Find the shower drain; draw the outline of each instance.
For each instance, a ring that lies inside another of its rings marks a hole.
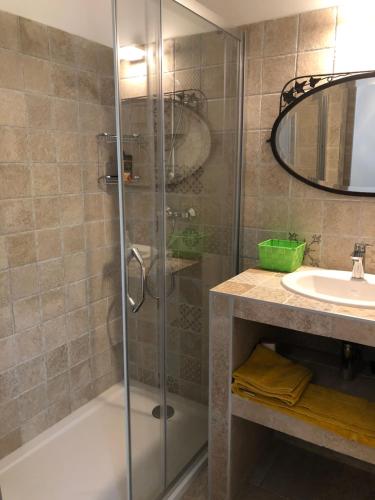
[[[162,410],[160,405],[155,406],[152,411],[152,416],[158,419],[160,419],[161,418]],[[168,405],[167,406],[167,419],[169,419],[174,416],[175,411],[173,407]]]

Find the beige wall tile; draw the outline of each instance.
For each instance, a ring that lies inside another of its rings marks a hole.
[[[37,436],[42,432],[48,427],[48,415],[47,410],[43,410],[22,425],[21,428],[22,441],[27,442]]]
[[[56,97],[71,99],[76,99],[78,95],[78,82],[77,71],[73,68],[64,65],[58,64],[54,64],[52,67],[52,84],[53,92]]]
[[[259,199],[257,206],[257,215],[258,227],[264,229],[276,231],[284,231],[288,226],[288,201],[283,198],[269,197],[265,198]]]
[[[20,34],[21,50],[26,54],[32,55],[37,57],[48,58],[49,56],[49,44],[47,27],[41,24],[24,18],[20,18]]]
[[[268,95],[263,95],[261,101],[261,105],[260,128],[262,129],[272,129],[274,122],[277,117],[279,113],[279,94],[270,94]]]
[[[14,267],[23,265],[35,262],[36,256],[35,236],[33,232],[29,232],[27,233],[17,234],[8,236],[6,241],[8,254],[8,259],[10,267]]]
[[[355,237],[335,236],[324,235],[322,245],[322,258],[321,265],[326,268],[335,269],[348,270],[352,270],[352,262],[350,257],[352,253],[356,239]]]
[[[96,55],[98,44],[80,37],[75,37],[75,41],[76,61],[79,67],[89,70],[94,71],[97,69],[96,59]]]
[[[295,53],[297,49],[298,16],[293,16],[265,22],[264,49],[264,56],[272,56],[284,54]]]
[[[50,51],[51,59],[57,62],[73,65],[76,63],[76,37],[66,32],[53,28],[48,28],[49,39],[50,47]]]
[[[246,30],[247,42],[247,55],[252,58],[257,57],[262,57],[263,53],[264,39],[265,23],[261,22],[262,23],[257,23],[249,25]]]
[[[102,107],[99,105],[88,103],[84,103],[80,102],[79,107],[79,126],[81,131],[86,133],[91,131],[97,133],[101,132],[101,126],[103,113],[102,111]]]
[[[328,235],[349,236],[358,236],[360,233],[360,223],[359,225],[360,210],[361,206],[359,202],[351,202],[347,200],[343,201],[324,201],[324,209],[323,232]]]
[[[59,171],[58,167],[55,165],[37,164],[33,164],[31,171],[32,175],[32,190],[34,196],[51,195],[55,195],[59,193],[59,179],[58,175]]]
[[[43,338],[45,349],[47,352],[52,350],[66,343],[66,326],[65,315],[64,315],[45,322],[41,326],[41,333]]]
[[[249,130],[255,129],[255,130],[259,129],[260,123],[261,100],[261,96],[250,96],[245,98],[245,128]]]
[[[75,226],[63,227],[63,243],[64,253],[66,254],[79,252],[85,249],[84,229],[84,225],[79,225]]]
[[[81,224],[84,219],[84,204],[83,197],[78,195],[73,195],[69,196],[65,196],[61,198],[61,225],[74,225]]]
[[[26,95],[27,122],[29,127],[36,129],[40,128],[43,129],[47,129],[51,128],[52,120],[51,107],[51,100],[49,97],[40,95],[31,95]]]
[[[37,326],[29,330],[24,331],[15,335],[16,348],[17,358],[18,363],[22,363],[36,357],[37,356],[44,352],[44,348],[42,332],[40,326]]]
[[[57,161],[62,162],[76,162],[80,160],[79,145],[79,138],[78,134],[62,133],[60,132],[55,135]]]
[[[35,198],[33,201],[34,207],[35,221],[35,225],[37,229],[43,229],[55,227],[59,226],[60,222],[60,199],[57,197],[44,197],[42,198]]]
[[[311,232],[321,234],[323,229],[323,203],[318,200],[299,199],[291,201],[290,216],[290,231],[298,233]]]
[[[8,434],[19,426],[19,418],[17,401],[14,400],[0,406],[0,435],[3,436]]]
[[[72,368],[70,372],[71,376],[71,383],[74,388],[77,389],[84,387],[91,381],[91,371],[89,361],[85,361]]]
[[[5,71],[1,71],[0,76],[0,88],[23,89],[24,87],[24,81],[22,67],[22,56],[16,52],[3,49],[0,49],[0,67],[8,69]]]
[[[33,228],[32,207],[31,200],[29,199],[21,200],[23,199],[14,199],[10,200],[6,200],[0,201],[0,234],[24,231],[29,230]]]
[[[78,74],[78,94],[80,100],[85,101],[97,103],[99,102],[99,89],[98,80],[97,76],[95,72],[81,71]]]
[[[79,337],[89,331],[89,322],[88,307],[84,307],[75,311],[67,315],[67,337],[71,339]]]
[[[50,379],[66,371],[68,367],[68,349],[66,345],[63,345],[51,351],[47,354],[47,358],[46,362],[47,366],[47,378]]]
[[[15,365],[16,361],[16,354],[15,341],[13,336],[1,339],[0,340],[0,373],[10,368]]]
[[[261,94],[262,90],[262,75],[263,59],[258,58],[256,59],[248,59],[247,62],[246,69],[247,73],[246,78],[245,93],[248,95],[256,95]]]
[[[258,187],[260,196],[288,196],[289,192],[290,182],[290,175],[284,170],[283,170],[276,162],[270,165],[264,165],[258,169]]]
[[[0,199],[14,198],[18,198],[30,196],[31,192],[30,188],[31,180],[30,171],[28,167],[22,164],[16,164],[0,164],[0,176],[1,180],[0,187]]]
[[[0,439],[0,457],[3,458],[16,449],[22,444],[22,438],[20,429],[16,429],[10,433]]]
[[[101,104],[107,105],[114,106],[115,102],[115,94],[114,79],[110,77],[101,77],[99,83],[99,90],[100,100]]]
[[[38,357],[17,366],[16,370],[17,374],[19,391],[22,393],[29,390],[38,385],[42,383],[46,380],[46,368],[44,356],[38,356]]]
[[[81,281],[77,282],[67,285],[66,290],[66,311],[72,311],[76,309],[81,308],[87,305],[87,301],[86,280]]]
[[[0,47],[4,48],[9,49],[17,50],[19,46],[19,18],[12,14],[5,12],[0,12]]]
[[[285,83],[295,77],[296,65],[296,55],[290,55],[288,56],[284,56],[265,58],[263,63],[262,82],[262,92],[266,94],[276,92],[280,93]]]
[[[38,275],[36,265],[32,264],[12,269],[10,273],[12,297],[17,300],[21,298],[36,294],[39,290]]]
[[[2,127],[0,137],[0,162],[17,162],[24,161],[28,159],[27,143],[27,134],[25,129],[21,128],[14,128]]]
[[[64,267],[65,279],[67,283],[77,281],[83,279],[87,276],[87,257],[85,253],[75,253],[75,254],[64,256]]]
[[[103,194],[86,194],[84,198],[84,202],[85,220],[87,222],[103,219],[104,215],[103,210]]]
[[[30,91],[43,93],[46,94],[50,94],[51,88],[51,67],[49,62],[42,59],[38,59],[34,57],[24,56],[22,60],[23,71],[24,81],[24,85],[25,89]]]
[[[58,257],[62,254],[61,247],[61,235],[59,227],[58,229],[48,229],[36,231],[36,236],[37,258],[38,261],[45,260],[52,258]]]
[[[4,271],[0,272],[0,305],[1,307],[5,306],[9,303],[10,295],[10,281],[9,272],[7,271]]]
[[[64,288],[62,287],[50,291],[45,293],[41,295],[41,304],[43,321],[47,321],[62,315],[65,311],[65,297]]]
[[[297,75],[306,75],[328,73],[333,73],[334,52],[332,48],[299,53],[297,60]]]
[[[17,384],[16,373],[15,369],[11,369],[0,374],[0,405],[1,405],[13,399],[17,396],[17,390],[16,386]]]
[[[375,204],[371,202],[365,202],[361,203],[360,224],[360,234],[368,238],[375,238]]]
[[[67,99],[53,99],[53,127],[60,130],[65,130],[71,132],[78,130],[78,103],[74,101]]]
[[[14,320],[16,333],[17,332],[28,329],[39,324],[41,319],[40,314],[39,296],[34,296],[28,298],[22,299],[14,303],[13,308]]]
[[[85,334],[78,338],[71,341],[68,346],[69,350],[69,358],[70,366],[74,366],[88,359],[90,352],[90,339],[89,334]]]
[[[6,241],[5,237],[0,237],[0,270],[8,268],[8,256],[7,252]]]
[[[85,223],[85,234],[86,248],[91,249],[105,245],[105,240],[104,221],[96,221],[92,222]]]
[[[61,192],[68,194],[78,193],[82,191],[82,173],[80,164],[60,164],[59,167],[60,182]]]
[[[96,44],[96,64],[97,70],[99,74],[109,76],[113,76],[113,52],[111,48],[102,45]]]
[[[0,125],[18,126],[22,127],[26,125],[26,112],[25,97],[23,93],[11,90],[4,89],[0,89]]]
[[[300,15],[299,36],[299,43],[298,48],[300,51],[333,47],[335,44],[336,28],[337,8],[334,7],[325,9],[308,12]]]
[[[40,287],[41,291],[47,291],[53,288],[55,288],[63,284],[64,278],[64,274],[63,263],[62,259],[55,259],[44,262],[38,264],[38,270]]]
[[[56,159],[56,147],[55,143],[54,136],[51,132],[47,131],[37,131],[31,130],[29,137],[31,153],[32,160],[40,162],[44,161],[49,162],[54,162]]]
[[[9,336],[13,334],[13,325],[12,310],[11,305],[6,305],[8,306],[0,307],[0,338],[4,338]]]

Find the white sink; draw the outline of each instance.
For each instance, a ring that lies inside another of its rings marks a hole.
[[[313,269],[305,271],[297,272],[286,275],[282,278],[282,285],[289,290],[308,297],[338,304],[360,307],[375,308],[375,275],[365,274],[365,280],[353,280],[351,272],[319,269]]]

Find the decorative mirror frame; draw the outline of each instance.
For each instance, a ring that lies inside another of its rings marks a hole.
[[[359,191],[351,191],[344,189],[332,188],[307,179],[296,172],[280,157],[276,144],[277,130],[282,120],[295,106],[308,97],[323,90],[339,84],[355,80],[375,77],[375,70],[370,71],[350,72],[343,73],[323,74],[299,76],[288,81],[284,86],[280,95],[279,114],[272,127],[271,137],[268,141],[271,145],[272,151],[274,156],[279,163],[289,174],[308,185],[328,192],[353,196],[371,197],[375,197],[375,191],[370,193]],[[327,83],[320,83],[325,81]]]

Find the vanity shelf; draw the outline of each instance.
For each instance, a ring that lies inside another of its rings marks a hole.
[[[231,401],[232,411],[232,415],[247,420],[265,427],[288,435],[319,446],[323,446],[332,450],[375,465],[375,449],[346,439],[340,436],[316,426],[307,423],[301,420],[274,410],[254,401],[250,401],[232,394]]]

